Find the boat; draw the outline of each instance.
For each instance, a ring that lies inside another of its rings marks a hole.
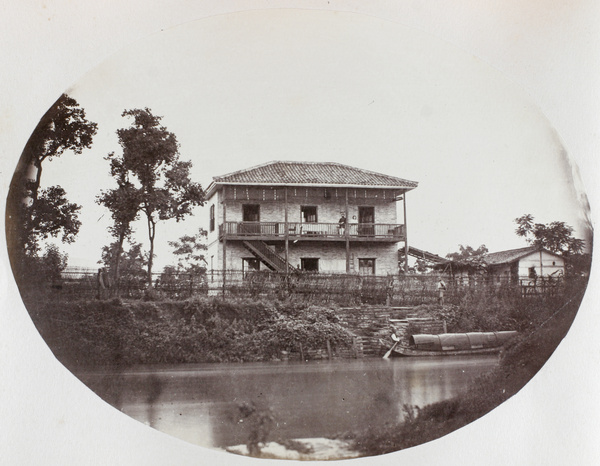
[[[400,339],[395,335],[391,335],[394,342],[393,346],[389,349],[384,358],[392,356],[406,356],[410,357],[421,356],[452,356],[473,355],[492,354],[500,352],[507,342],[517,335],[518,331],[501,331],[499,332],[447,333],[438,335],[424,334],[418,334],[410,336],[408,341],[408,345],[402,345]]]

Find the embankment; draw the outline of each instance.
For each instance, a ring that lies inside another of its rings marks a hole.
[[[402,423],[372,428],[367,431],[348,434],[346,438],[351,440],[353,447],[364,456],[378,455],[404,449],[433,440],[449,433],[481,417],[519,391],[541,368],[567,333],[576,314],[583,296],[583,289],[553,310],[549,309],[544,313],[547,317],[537,325],[531,326],[520,334],[501,356],[500,364],[491,372],[475,380],[469,389],[457,397],[419,408],[415,406],[404,406],[405,418]]]
[[[281,358],[282,354],[289,353],[309,355],[329,347],[332,352],[347,351],[353,346],[353,335],[340,321],[334,309],[294,302],[269,302],[247,299],[223,300],[208,298],[201,298],[182,301],[151,301],[92,300],[69,302],[48,301],[29,308],[32,318],[42,336],[58,359],[68,367],[98,365],[131,365],[136,364],[265,361]]]

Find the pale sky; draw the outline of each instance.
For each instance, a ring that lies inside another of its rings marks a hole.
[[[458,244],[477,246],[484,244],[492,251],[525,246],[525,241],[514,234],[514,218],[530,212],[539,223],[560,220],[576,227],[578,236],[584,237],[584,210],[578,199],[570,165],[559,136],[536,106],[499,71],[461,49],[418,29],[362,15],[309,11],[274,10],[218,16],[188,23],[156,34],[128,46],[93,69],[66,91],[85,108],[88,118],[100,125],[93,147],[80,156],[69,154],[44,165],[43,185],[61,184],[69,197],[82,205],[82,226],[75,245],[61,246],[69,255],[71,265],[95,267],[102,247],[112,241],[106,231],[111,214],[93,202],[100,190],[112,187],[104,155],[120,150],[114,130],[130,123],[119,115],[125,109],[149,107],[179,139],[182,159],[193,160],[193,177],[206,188],[212,177],[274,160],[323,161],[339,162],[419,182],[419,187],[407,195],[409,244],[443,256],[458,249]],[[168,241],[206,225],[206,209],[196,208],[194,216],[179,224],[173,221],[158,225],[156,270],[172,262]],[[136,224],[136,240],[148,247],[145,222]]]

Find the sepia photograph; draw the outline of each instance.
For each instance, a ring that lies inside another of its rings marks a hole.
[[[592,27],[600,12],[593,2],[536,1],[536,5],[416,2],[285,1],[175,2],[130,2],[70,7],[67,1],[11,5],[14,33],[4,32],[3,110],[1,115],[3,238],[1,278],[3,321],[3,447],[11,464],[248,464],[260,459],[287,462],[340,460],[354,464],[428,463],[442,460],[451,464],[596,464],[600,453],[594,441],[600,425],[597,324],[594,242],[598,136],[599,33]]]

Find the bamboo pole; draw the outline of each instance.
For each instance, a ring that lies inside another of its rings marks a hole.
[[[346,259],[346,273],[350,273],[351,268],[350,265],[350,254],[349,231],[349,225],[350,227],[349,218],[348,195],[348,187],[345,190],[345,226],[344,230],[345,234]]]
[[[285,224],[284,226],[285,230],[285,276],[286,292],[289,291],[289,235],[288,212],[288,187],[286,186],[284,191],[285,195],[285,220],[284,218]]]
[[[222,292],[222,296],[225,297],[226,287],[226,277],[227,263],[226,259],[227,247],[227,228],[226,205],[226,188],[224,185],[223,190],[223,198],[222,202],[223,208],[223,248],[222,271],[223,274],[222,279],[222,283],[223,287]]]
[[[404,218],[405,248],[405,256],[404,271],[406,275],[408,271],[408,245],[407,224],[407,220],[406,197],[406,190],[403,195],[403,210]]]

